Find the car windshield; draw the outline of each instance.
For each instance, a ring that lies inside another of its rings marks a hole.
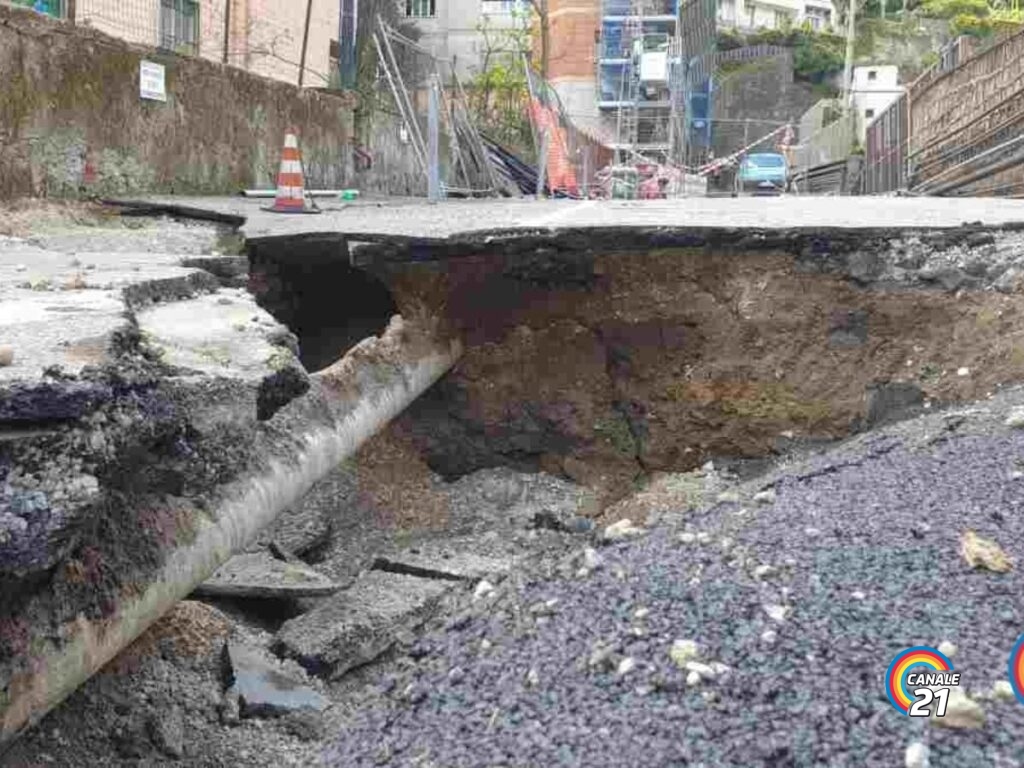
[[[785,163],[784,159],[781,155],[775,154],[758,154],[748,156],[744,163],[749,167],[754,168],[758,167],[765,168],[776,168],[783,167]]]

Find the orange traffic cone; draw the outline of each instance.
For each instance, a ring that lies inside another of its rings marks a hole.
[[[295,130],[291,129],[286,133],[277,182],[277,190],[274,205],[263,209],[268,211],[286,213],[321,213],[317,207],[307,208],[306,204],[304,186],[304,177],[302,168],[301,155]]]

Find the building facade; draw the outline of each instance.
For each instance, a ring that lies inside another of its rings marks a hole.
[[[898,83],[898,67],[894,65],[856,66],[853,71],[851,98],[853,108],[858,118],[858,137],[861,147],[865,144],[867,126],[903,94],[904,88]]]
[[[405,16],[416,25],[421,34],[418,43],[437,58],[451,61],[460,79],[468,80],[485,68],[487,56],[518,55],[515,43],[517,35],[521,38],[528,27],[531,11],[527,0],[398,0]]]
[[[718,17],[719,24],[724,27],[744,31],[752,31],[758,29],[776,29],[806,24],[816,31],[824,31],[834,29],[836,15],[832,0],[719,0]]]
[[[326,87],[336,81],[336,50],[338,34],[339,0],[213,0],[12,0],[13,4],[33,8],[42,13],[72,20],[77,24],[86,25],[127,41],[226,63],[269,78],[303,86]],[[307,41],[303,66],[303,38]]]

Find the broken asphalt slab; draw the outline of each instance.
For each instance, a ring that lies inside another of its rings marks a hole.
[[[195,590],[196,595],[209,597],[289,599],[303,597],[320,597],[333,594],[338,591],[339,586],[313,569],[303,564],[276,559],[268,553],[238,554],[227,562]]]
[[[457,581],[490,578],[506,574],[512,569],[514,562],[513,557],[477,554],[470,550],[476,540],[470,537],[423,542],[413,547],[386,552],[376,558],[373,564],[373,569],[425,578],[442,579]]]
[[[235,641],[228,641],[224,648],[224,657],[228,669],[229,687],[226,693],[227,697],[238,696],[240,717],[278,717],[302,710],[325,711],[331,704],[330,700],[283,671],[280,664],[265,658],[262,654]]]
[[[328,679],[335,679],[352,669],[372,661],[390,648],[401,633],[420,626],[436,612],[442,598],[453,586],[452,581],[427,579],[375,570],[363,574],[345,591],[336,595],[314,610],[286,622],[277,634],[276,651],[282,656],[295,659],[309,672]]]

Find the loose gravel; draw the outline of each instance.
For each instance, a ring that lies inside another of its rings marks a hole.
[[[1024,529],[1024,483],[1016,463],[1024,457],[1024,433],[1008,429],[988,405],[984,429],[970,429],[970,417],[934,417],[859,440],[799,467],[793,466],[746,489],[739,502],[726,502],[686,516],[681,524],[601,547],[598,567],[581,568],[583,551],[551,577],[499,587],[487,614],[432,631],[417,644],[416,663],[381,688],[382,698],[352,712],[326,756],[329,765],[464,766],[845,766],[902,765],[911,744],[926,743],[931,766],[1020,765],[1024,760],[1024,706],[989,693],[1005,676],[1006,657],[1024,626],[1022,566],[1004,575],[970,569],[957,552],[965,528],[996,541],[1020,564]],[[909,646],[956,643],[955,665],[969,694],[981,703],[988,722],[980,729],[941,729],[896,713],[886,698],[882,680],[892,657]],[[696,643],[698,657],[669,652],[678,640]],[[768,485],[774,492],[753,503],[751,496]]]

